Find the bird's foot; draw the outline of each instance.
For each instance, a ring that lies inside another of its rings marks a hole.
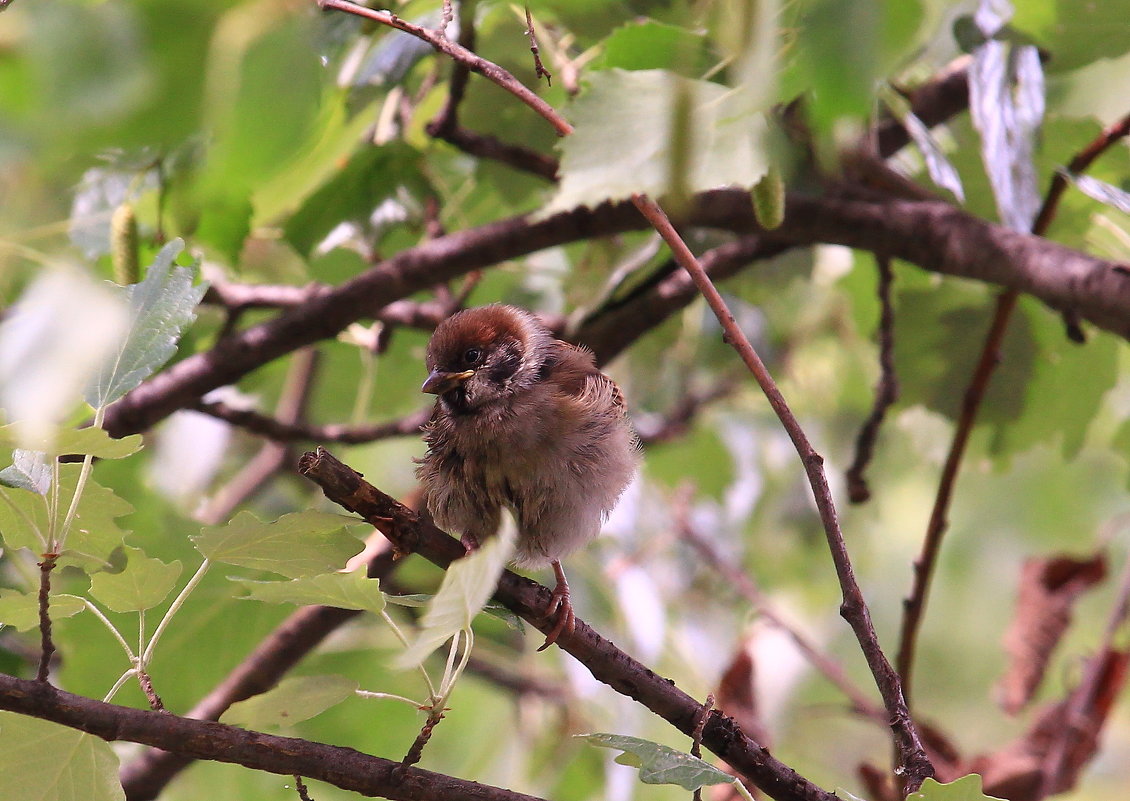
[[[570,600],[570,590],[563,571],[559,562],[553,561],[553,566],[557,579],[556,585],[552,592],[550,601],[545,612],[546,619],[555,619],[554,627],[547,633],[545,642],[536,650],[543,651],[555,643],[562,634],[569,635],[575,630],[575,615]]]
[[[460,541],[465,549],[465,555],[469,555],[477,550],[480,546],[480,540],[474,535],[465,533],[460,537]]]

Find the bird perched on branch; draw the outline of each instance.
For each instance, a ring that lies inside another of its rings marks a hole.
[[[436,524],[459,534],[469,552],[498,531],[503,507],[511,510],[519,530],[513,563],[522,567],[554,566],[556,584],[546,618],[556,618],[541,651],[575,626],[562,559],[597,535],[601,525],[633,477],[638,461],[638,442],[627,421],[622,393],[614,382],[598,370],[590,351],[555,339],[529,312],[510,306],[497,304],[461,311],[440,324],[427,347],[426,366],[430,373],[421,390],[439,396],[424,435],[428,449],[416,472],[424,487],[427,506]]]

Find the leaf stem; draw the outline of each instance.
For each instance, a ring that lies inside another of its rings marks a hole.
[[[149,664],[154,650],[164,631],[173,617],[179,610],[187,598],[203,578],[211,564],[208,559],[204,559],[200,566],[182,590],[174,600],[158,625],[153,635],[140,658],[140,666],[143,668]]]
[[[83,598],[86,606],[107,628],[118,641],[126,653],[127,657],[131,663],[137,663],[137,657],[131,647],[118,629],[108,618],[91,600]]]

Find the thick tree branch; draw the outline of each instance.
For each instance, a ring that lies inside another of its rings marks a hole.
[[[820,197],[789,195],[784,225],[769,234],[758,229],[747,193],[719,189],[702,195],[687,225],[726,229],[745,234],[760,234],[766,248],[832,243],[889,254],[936,272],[988,282],[1032,294],[1057,309],[1071,308],[1098,326],[1130,338],[1130,268],[1090,256],[1055,243],[980,220],[942,202]],[[115,436],[144,431],[176,409],[190,405],[212,389],[227,384],[291,350],[333,336],[358,319],[380,315],[379,310],[418,291],[466,273],[553,246],[640,229],[647,225],[629,203],[620,203],[562,213],[536,222],[517,216],[435,239],[400,253],[346,283],[320,293],[275,318],[224,338],[210,351],[188,357],[144,384],[106,411],[106,429]],[[600,353],[619,350],[594,337],[578,339]]]
[[[406,801],[461,801],[466,798],[487,801],[541,801],[535,797],[415,768],[404,768],[400,763],[360,753],[353,749],[322,744],[300,739],[269,735],[209,721],[193,720],[165,713],[113,705],[58,690],[50,685],[0,674],[0,708],[71,727],[108,740],[140,743],[192,758],[239,764],[249,768],[287,776],[301,775],[366,795]]]
[[[462,543],[421,520],[417,515],[371,485],[322,448],[301,457],[299,471],[319,484],[329,499],[357,513],[388,536],[398,551],[418,554],[443,568],[466,553]],[[573,633],[562,634],[556,644],[586,666],[595,678],[649,708],[688,736],[693,734],[703,706],[667,680],[647,669],[578,619]],[[745,735],[732,720],[714,711],[708,718],[703,733],[702,743],[778,801],[834,801],[835,796],[806,780]],[[552,629],[556,620],[545,615],[551,596],[549,589],[506,570],[494,597],[544,633]]]

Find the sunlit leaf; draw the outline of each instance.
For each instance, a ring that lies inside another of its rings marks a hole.
[[[1017,230],[1029,231],[1039,206],[1040,196],[1033,159],[1034,143],[1045,109],[1043,72],[1037,48],[1028,44],[1016,47],[1005,41],[990,38],[977,48],[969,72],[970,110],[974,124],[981,134],[982,159],[989,177],[1001,222]],[[986,36],[991,36],[1006,19],[994,9],[990,0],[983,0],[974,19]]]
[[[1080,191],[1093,199],[1110,206],[1126,214],[1130,214],[1130,193],[1101,180],[1088,175],[1080,174],[1065,174]]]
[[[20,631],[29,631],[37,628],[40,624],[38,590],[23,593],[10,589],[0,589],[0,626],[10,626]],[[70,617],[84,610],[87,605],[82,598],[74,595],[52,593],[49,597],[49,614],[52,620]]]
[[[352,532],[360,527],[355,517],[311,511],[289,514],[271,522],[263,522],[247,511],[242,511],[226,525],[203,528],[201,534],[192,538],[197,549],[211,560],[238,566],[270,571],[291,578],[301,578],[340,569],[363,546]]]
[[[125,796],[118,777],[120,761],[108,742],[98,737],[53,723],[8,712],[0,712],[0,775],[4,775],[4,793],[6,797],[23,801],[124,801]]]
[[[99,570],[103,568],[113,550],[122,544],[126,533],[115,523],[116,519],[133,511],[133,507],[109,489],[100,485],[92,479],[88,479],[59,561],[60,565],[74,565],[86,570]],[[13,549],[26,548],[37,554],[42,553],[46,544],[42,539],[51,530],[45,499],[37,494],[16,490],[0,489],[0,535],[6,547]],[[63,501],[56,510],[54,531],[60,532],[81,468],[80,464],[64,464],[59,466],[59,493]]]
[[[735,783],[734,777],[689,754],[658,743],[635,737],[604,733],[595,733],[576,736],[595,746],[619,750],[624,752],[615,760],[619,763],[639,768],[641,781],[648,784],[672,784],[692,792],[704,786]]]
[[[691,125],[686,183],[689,192],[725,186],[752,187],[767,171],[763,140],[767,128],[762,113],[748,106],[748,98],[742,93],[705,81],[691,81],[662,70],[627,71],[615,69],[591,74],[588,87],[567,112],[577,129],[562,141],[561,183],[542,215],[546,215],[578,206],[595,206],[604,201],[626,199],[634,193],[647,193],[659,198],[670,189],[671,177],[673,114],[681,86],[691,95],[689,114]]]
[[[42,440],[51,436],[57,424],[80,403],[82,389],[100,362],[119,345],[128,325],[128,311],[113,291],[75,270],[53,268],[44,271],[28,288],[0,322],[0,409],[6,410],[7,422],[16,424],[17,444],[32,450],[50,450],[42,446]]]
[[[945,155],[930,129],[913,113],[907,100],[892,90],[887,89],[882,92],[883,101],[895,118],[901,122],[917,148],[921,152],[930,178],[936,185],[949,191],[961,202],[965,201],[964,191],[960,177],[956,169]]]
[[[366,577],[364,568],[347,573],[329,573],[286,581],[256,581],[238,578],[239,583],[249,590],[248,599],[272,603],[285,603],[301,605],[323,605],[343,609],[366,610],[377,614],[385,608],[385,594],[379,590],[379,580]]]
[[[516,528],[511,517],[506,516],[498,535],[490,539],[475,552],[452,563],[446,572],[441,587],[429,604],[420,624],[416,640],[396,660],[396,665],[403,668],[418,665],[437,648],[458,632],[469,627],[472,621],[494,592],[501,574],[512,555],[516,540]]]
[[[103,362],[97,373],[87,386],[86,401],[95,408],[101,408],[116,400],[139,384],[174,355],[182,332],[195,318],[194,309],[207,289],[205,285],[193,286],[194,269],[173,266],[173,262],[184,246],[183,241],[176,239],[165,245],[148,268],[143,282],[120,289],[130,308],[129,333],[117,353]]]
[[[181,561],[165,563],[157,559],[146,557],[142,550],[134,548],[126,548],[127,560],[125,567],[118,573],[100,572],[91,577],[91,595],[114,611],[123,613],[149,609],[163,602],[175,585],[182,571]]]
[[[256,730],[263,730],[293,725],[313,717],[351,697],[359,687],[356,681],[337,675],[288,677],[272,690],[232,705],[220,718],[221,722]]]
[[[51,486],[52,469],[43,452],[20,449],[14,449],[13,454],[13,464],[0,471],[0,485],[31,491],[39,495],[46,495]]]
[[[91,427],[80,429],[54,428],[32,437],[22,437],[22,441],[36,451],[46,454],[90,455],[102,459],[117,459],[132,455],[142,447],[144,441],[140,435],[132,435],[119,439],[113,439],[103,429]],[[12,447],[20,439],[17,425],[10,424],[0,427],[0,447]]]
[[[982,788],[982,776],[975,774],[971,774],[947,783],[940,783],[932,778],[926,778],[919,791],[907,796],[907,801],[1002,801],[998,797],[985,795]]]

